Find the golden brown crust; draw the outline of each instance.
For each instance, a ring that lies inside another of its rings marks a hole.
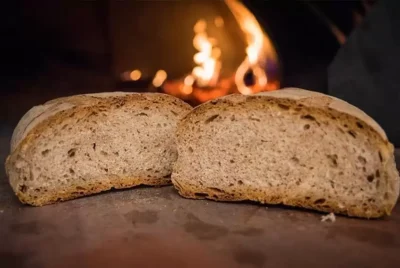
[[[174,187],[182,197],[190,199],[196,199],[200,200],[205,199],[224,202],[253,201],[263,204],[278,205],[284,205],[293,207],[297,207],[329,213],[332,212],[336,214],[353,217],[366,218],[378,218],[389,215],[391,210],[389,211],[381,209],[376,206],[370,210],[368,214],[357,206],[342,208],[344,207],[339,207],[337,202],[332,202],[326,201],[322,204],[315,204],[316,198],[306,201],[302,198],[294,199],[296,198],[289,198],[287,199],[282,196],[267,196],[258,191],[258,189],[249,187],[245,190],[246,194],[245,195],[235,192],[228,192],[224,190],[213,188],[204,189],[194,185],[190,185],[181,181],[172,180]]]
[[[296,88],[285,88],[278,91],[267,92],[263,92],[256,95],[263,96],[268,96],[272,97],[276,99],[288,99],[293,100],[306,106],[324,109],[332,109],[341,113],[347,114],[364,122],[374,129],[384,140],[388,140],[386,134],[377,122],[361,110],[354,106],[340,99],[327,95],[317,92]]]
[[[371,203],[366,204],[356,203],[344,207],[336,200],[324,200],[323,204],[317,203],[318,197],[310,197],[308,201],[304,196],[299,198],[290,194],[286,196],[268,196],[264,193],[250,186],[241,185],[241,189],[246,188],[245,190],[235,191],[231,189],[223,189],[207,188],[199,185],[196,178],[192,182],[180,172],[185,167],[180,167],[180,153],[172,175],[172,182],[182,196],[189,198],[204,199],[204,198],[222,201],[236,201],[249,200],[267,204],[281,204],[306,208],[326,212],[333,212],[351,216],[371,218],[375,218],[390,214],[399,196],[400,182],[399,175],[394,163],[394,149],[392,144],[388,141],[384,132],[375,121],[349,104],[322,94],[316,93],[317,96],[300,90],[299,96],[291,97],[293,89],[285,93],[283,89],[281,93],[276,91],[277,97],[272,93],[248,96],[238,95],[231,95],[211,101],[197,107],[184,117],[178,126],[177,132],[178,152],[181,144],[186,144],[189,140],[195,143],[195,138],[191,136],[190,131],[194,125],[199,124],[214,114],[218,114],[234,106],[244,111],[250,107],[262,110],[267,110],[272,106],[278,106],[284,113],[289,110],[295,114],[299,113],[310,114],[320,117],[324,121],[340,122],[344,135],[350,135],[354,137],[362,133],[377,149],[380,155],[383,169],[381,175],[382,181],[386,188],[385,197],[379,195],[379,199],[384,199],[383,203],[379,205]]]
[[[134,100],[139,99],[159,100],[162,103],[169,104],[173,103],[175,105],[188,110],[192,109],[190,105],[170,95],[158,93],[141,93],[119,92],[105,92],[107,93],[84,94],[58,98],[53,100],[51,100],[42,105],[36,106],[29,110],[21,119],[15,129],[12,137],[11,146],[11,151],[14,151],[18,145],[34,128],[48,119],[56,116],[61,112],[78,107],[78,108],[89,107],[99,105],[111,105],[126,101],[130,99]]]
[[[78,121],[83,120],[92,114],[117,109],[125,105],[141,105],[144,107],[151,105],[157,105],[164,108],[176,116],[182,116],[184,111],[191,111],[191,106],[172,96],[163,94],[153,93],[134,93],[128,94],[124,93],[112,94],[102,93],[100,97],[95,94],[66,97],[51,101],[45,104],[52,108],[62,105],[68,104],[65,109],[61,109],[54,113],[47,111],[48,114],[35,123],[34,126],[24,133],[20,134],[15,144],[15,148],[7,158],[5,163],[6,171],[11,185],[14,191],[23,203],[38,206],[76,198],[108,190],[112,188],[127,188],[139,185],[165,185],[170,183],[170,179],[166,178],[166,174],[162,174],[157,178],[134,178],[125,176],[113,175],[109,177],[114,179],[110,182],[104,177],[104,183],[94,180],[94,185],[76,185],[76,183],[62,191],[54,192],[39,192],[35,199],[23,193],[20,188],[23,176],[20,176],[21,169],[16,166],[17,161],[25,161],[26,165],[30,166],[29,160],[34,145],[38,138],[42,138],[45,133],[49,133],[49,129],[56,126],[61,126],[65,121],[73,119]],[[26,121],[20,125],[26,129],[30,123]],[[29,173],[30,167],[26,167],[26,172]],[[62,133],[55,133],[55,135],[62,135]],[[80,192],[75,188],[79,186]]]
[[[371,117],[369,121],[356,116],[352,113],[348,113],[331,108],[326,100],[329,99],[326,97],[321,99],[325,105],[315,105],[316,101],[321,100],[317,98],[313,97],[312,99],[307,98],[299,99],[285,98],[281,97],[277,98],[272,95],[256,95],[246,96],[237,94],[233,94],[228,96],[205,103],[195,108],[182,119],[179,125],[177,132],[178,134],[183,131],[185,131],[185,124],[189,123],[194,120],[194,118],[201,116],[217,105],[224,105],[228,107],[234,105],[235,103],[244,104],[249,102],[266,107],[270,104],[278,104],[285,105],[290,107],[307,108],[311,111],[314,111],[328,117],[332,114],[335,116],[335,120],[352,123],[352,127],[355,127],[358,131],[365,132],[373,138],[379,139],[383,143],[387,145],[388,149],[394,152],[394,148],[387,139],[385,133],[383,136],[379,128],[370,125],[370,120],[374,120]]]
[[[27,204],[34,206],[43,206],[87,196],[107,191],[114,189],[124,189],[142,185],[145,186],[165,186],[171,184],[170,178],[158,178],[154,179],[144,178],[139,178],[119,177],[117,180],[114,175],[112,178],[112,183],[109,182],[109,178],[102,178],[101,180],[109,183],[83,184],[75,185],[69,187],[65,189],[61,192],[41,194],[39,198],[33,199],[26,195],[20,191],[16,191],[16,195],[22,203]]]

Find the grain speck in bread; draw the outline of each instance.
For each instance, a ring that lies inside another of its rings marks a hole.
[[[197,107],[184,118],[178,126],[177,135],[178,159],[173,168],[172,182],[182,196],[190,198],[204,198],[223,201],[251,200],[267,204],[281,204],[358,217],[375,218],[390,214],[399,196],[399,175],[394,163],[394,149],[384,132],[376,122],[357,108],[341,100],[322,94],[305,90],[291,88],[249,96],[232,95],[208,102]]]
[[[37,206],[49,204],[115,188],[124,188],[140,185],[169,185],[172,166],[177,157],[175,142],[176,124],[192,107],[178,99],[169,95],[154,93],[132,93],[114,92],[71,96],[54,100],[33,108],[25,114],[15,129],[11,142],[11,152],[6,162],[6,170],[11,186],[21,202]]]

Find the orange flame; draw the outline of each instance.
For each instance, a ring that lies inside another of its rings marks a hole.
[[[246,57],[237,70],[235,76],[235,82],[239,92],[243,94],[251,94],[261,90],[267,86],[268,79],[264,69],[267,57],[268,56],[276,61],[277,56],[270,41],[266,36],[256,19],[246,7],[237,0],[225,0],[225,2],[238,22],[240,27],[246,35],[247,46],[246,51]],[[256,81],[255,86],[251,87],[246,86],[244,79],[245,75],[248,71],[252,71]]]
[[[218,80],[219,74],[221,67],[221,63],[219,59],[221,52],[219,48],[215,46],[216,42],[214,39],[208,37],[206,30],[207,24],[205,20],[201,19],[195,24],[194,28],[195,36],[193,40],[193,45],[199,52],[195,54],[193,58],[194,62],[198,65],[192,71],[192,75],[199,87],[211,86],[215,86]]]
[[[184,84],[181,91],[186,95],[188,95],[192,93],[193,91],[193,87],[194,81],[195,81],[193,76],[191,75],[187,75],[184,80]]]
[[[268,61],[272,63],[278,64],[277,55],[275,50],[272,44],[251,12],[238,0],[224,0],[244,34],[246,43],[246,56],[237,69],[235,73],[228,77],[221,78],[220,73],[222,65],[221,60],[221,50],[217,45],[217,40],[207,35],[207,22],[203,19],[199,19],[195,24],[193,28],[195,34],[193,40],[193,46],[197,51],[193,57],[193,60],[196,65],[192,70],[190,74],[186,75],[183,80],[166,81],[163,85],[163,89],[166,93],[176,95],[186,99],[190,99],[203,102],[232,93],[236,90],[243,94],[251,94],[266,90],[274,90],[279,88],[279,81],[275,80],[276,76],[268,79],[265,66]],[[221,28],[225,27],[223,17],[217,16],[212,22],[217,28]],[[250,71],[254,79],[254,84],[250,86],[246,85],[245,81],[245,77]]]
[[[162,70],[160,70],[156,72],[155,77],[154,77],[152,82],[154,87],[160,87],[164,82],[167,78],[167,74],[166,71]]]

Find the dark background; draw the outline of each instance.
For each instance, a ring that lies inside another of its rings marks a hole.
[[[119,4],[110,4],[111,1],[98,0],[94,1],[57,1],[43,0],[41,1],[7,1],[1,10],[3,39],[1,44],[2,72],[7,82],[12,84],[16,79],[30,81],[29,85],[34,85],[31,80],[51,72],[54,64],[59,64],[67,68],[89,70],[100,74],[113,75],[112,69],[119,66],[113,66],[113,58],[118,57],[118,51],[113,51],[113,44],[117,43],[121,38],[131,42],[140,42],[140,33],[136,33],[136,39],[132,41],[131,36],[135,35],[134,29],[123,36],[116,36],[115,33],[119,27],[112,28],[113,20],[119,15],[114,13],[117,5],[129,7],[124,1],[113,1]],[[284,84],[300,83],[297,79],[289,79],[300,72],[307,73],[315,71],[317,65],[325,67],[333,58],[340,46],[322,19],[315,14],[310,6],[314,6],[318,8],[337,25],[344,33],[349,34],[354,26],[353,12],[358,9],[361,13],[363,9],[360,1],[317,1],[309,3],[298,1],[288,1],[284,3],[280,1],[244,1],[250,9],[254,12],[268,33],[275,42],[283,63],[285,77]],[[70,75],[65,74],[59,79],[68,80]],[[139,16],[132,7],[132,17]],[[156,2],[149,1],[147,5],[151,8]],[[155,22],[160,18],[154,17]],[[47,79],[56,79],[51,76]]]
[[[121,69],[121,60],[124,56],[119,44],[144,49],[143,53],[158,52],[158,43],[151,41],[145,27],[125,31],[121,12],[135,20],[144,14],[138,14],[134,4],[127,4],[134,1],[112,1],[108,0],[86,1],[53,1],[49,0],[33,1],[5,1],[0,11],[2,40],[0,44],[1,72],[0,95],[0,124],[4,127],[13,128],[23,114],[31,107],[56,97],[79,93],[109,91],[115,90],[118,84],[118,73]],[[294,86],[328,93],[328,68],[341,46],[331,28],[333,24],[347,37],[358,28],[364,16],[375,1],[269,1],[245,0],[245,4],[255,15],[273,41],[278,52],[281,65],[281,87]],[[146,16],[157,25],[168,24],[181,19],[183,24],[190,16],[191,8],[181,14],[163,14],[162,18],[151,10],[163,9],[162,5],[169,5],[168,1],[164,2],[147,1],[141,3],[147,6]],[[162,63],[169,68],[179,67],[185,64],[179,62],[179,53],[186,53],[179,41],[179,23],[174,37],[177,41],[175,46],[167,47],[177,54],[175,61],[159,59],[155,56],[148,60]],[[213,1],[202,1],[207,8],[217,4]],[[167,55],[168,51],[162,51],[161,55]],[[142,53],[139,49],[137,56]]]

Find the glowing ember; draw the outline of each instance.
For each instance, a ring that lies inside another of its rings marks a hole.
[[[189,75],[184,79],[184,84],[181,91],[186,95],[187,95],[191,94],[193,90],[192,85],[193,87],[194,80],[193,76]]]
[[[214,19],[214,23],[216,27],[220,28],[224,26],[224,21],[222,17],[219,16]]]
[[[155,76],[152,82],[155,87],[160,87],[164,82],[167,78],[167,73],[163,70],[159,70],[155,75]]]
[[[140,79],[142,74],[141,75],[141,71],[137,70],[135,70],[131,72],[130,75],[130,79],[134,81],[136,81]]]

